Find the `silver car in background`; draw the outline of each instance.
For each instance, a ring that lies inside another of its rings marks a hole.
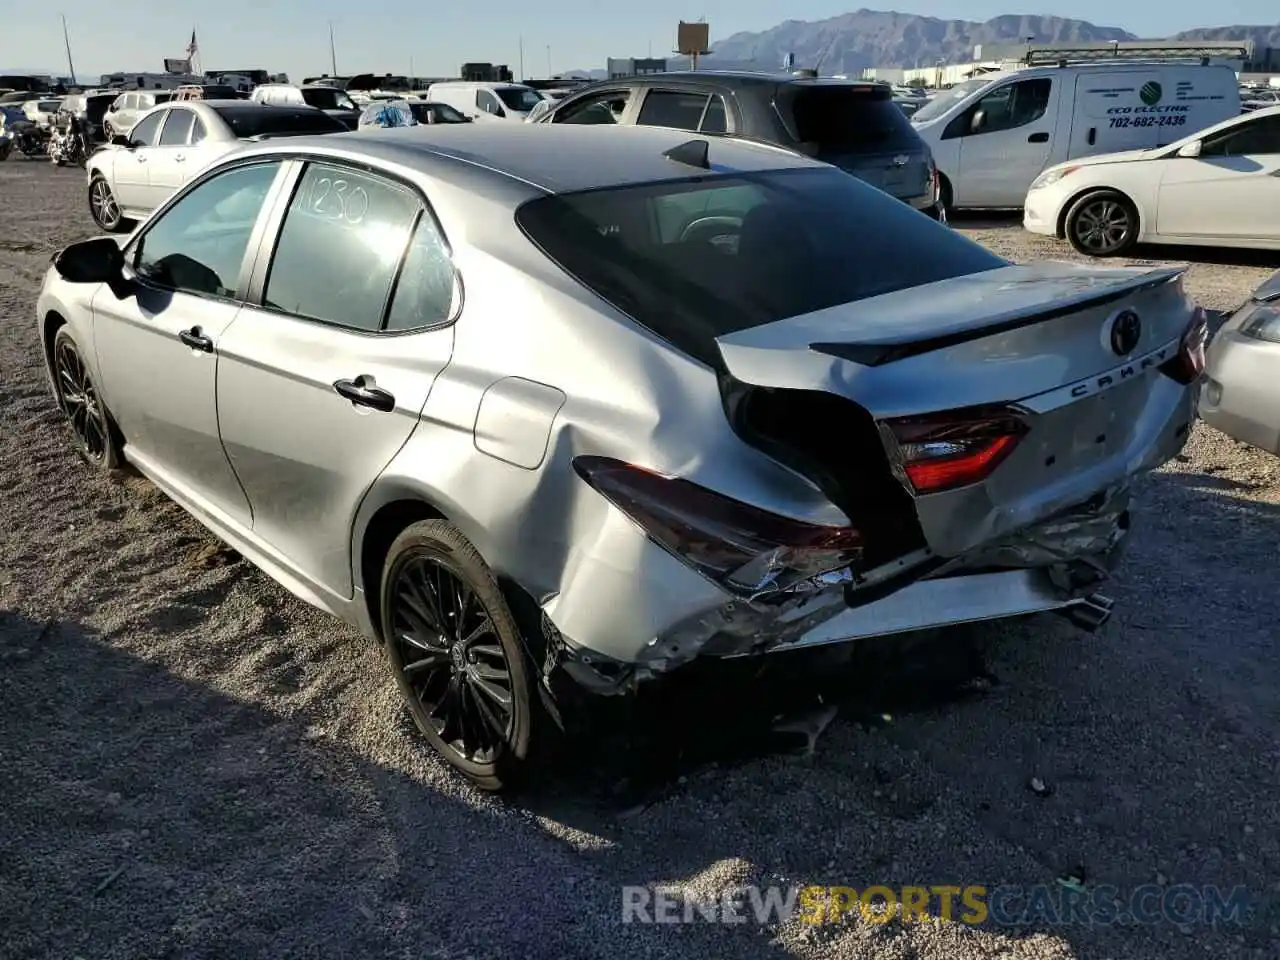
[[[1184,293],[1179,271],[1009,263],[836,168],[774,147],[665,129],[519,124],[449,124],[254,143],[216,161],[127,239],[106,237],[68,246],[48,272],[35,312],[52,385],[78,451],[99,470],[131,463],[218,535],[298,596],[381,639],[416,725],[448,761],[482,787],[498,789],[532,765],[549,728],[591,695],[628,694],[697,659],[750,656],[1055,609],[1096,627],[1110,605],[1093,592],[1118,556],[1129,526],[1129,481],[1180,451],[1193,418],[1192,384],[1202,372],[1204,317]]]
[[[1207,376],[1200,395],[1199,414],[1205,422],[1231,437],[1280,456],[1280,274],[1279,270],[1254,291],[1250,299],[1226,320],[1208,347]]]

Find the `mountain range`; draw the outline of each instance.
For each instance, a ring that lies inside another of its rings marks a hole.
[[[788,20],[761,32],[739,32],[712,43],[712,54],[699,60],[702,69],[779,69],[788,53],[794,53],[797,67],[818,67],[825,74],[859,75],[865,68],[929,66],[941,59],[951,63],[972,60],[974,45],[1019,43],[1030,37],[1042,43],[1099,43],[1138,40],[1138,36],[1119,28],[1096,25],[1082,20],[1050,16],[1002,15],[984,22],[944,19],[885,11],[861,10],[817,21]],[[1185,31],[1166,38],[1172,40],[1253,40],[1256,46],[1280,47],[1280,24],[1273,26],[1223,26]],[[600,77],[608,75],[602,70],[574,70],[573,74]],[[670,59],[671,69],[686,67],[686,57]]]

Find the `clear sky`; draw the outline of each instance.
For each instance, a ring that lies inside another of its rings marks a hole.
[[[548,47],[553,71],[603,68],[606,57],[661,55],[673,45],[677,21],[707,18],[713,41],[741,30],[762,30],[787,19],[816,20],[868,6],[939,17],[984,20],[999,14],[1028,12],[1018,0],[803,0],[649,0],[639,3],[600,0],[506,3],[315,0],[289,3],[278,0],[161,0],[136,6],[93,0],[63,0],[47,5],[24,0],[0,0],[0,66],[66,70],[59,13],[67,17],[76,72],[91,77],[114,70],[161,70],[164,57],[182,57],[194,26],[200,46],[199,67],[213,69],[257,68],[288,72],[292,79],[329,70],[328,20],[333,20],[338,71],[453,75],[463,61],[505,62],[518,71],[522,34],[525,75],[538,77],[547,73]],[[1070,16],[1154,37],[1198,26],[1275,23],[1280,17],[1280,5],[1273,0],[1223,0],[1210,4],[1189,0],[1126,0],[1125,4],[1100,0],[1057,0],[1046,13]]]

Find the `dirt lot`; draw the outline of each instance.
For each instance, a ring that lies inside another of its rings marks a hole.
[[[51,252],[90,232],[81,173],[13,159],[0,165],[0,816],[0,899],[5,958],[558,957],[1172,958],[1280,955],[1280,662],[1274,649],[1280,609],[1273,568],[1280,551],[1280,462],[1198,428],[1184,457],[1143,483],[1131,554],[1111,589],[1119,612],[1101,633],[1086,635],[1056,618],[980,630],[991,674],[969,698],[912,698],[876,681],[889,715],[876,724],[845,711],[823,734],[812,757],[769,756],[694,768],[648,806],[610,801],[617,771],[607,765],[554,783],[518,805],[481,795],[460,783],[410,731],[378,649],[307,607],[230,553],[142,480],[110,482],[89,476],[66,444],[40,368],[31,307]],[[706,895],[731,884],[1058,885],[1068,875],[1126,892],[1145,884],[1245,886],[1257,900],[1253,923],[1240,930],[1163,922],[1142,926],[1056,925],[1039,916],[1023,927],[924,923],[622,925],[621,885],[680,882]],[[1189,288],[1211,308],[1231,309],[1277,264],[1256,256],[1192,253]],[[967,222],[960,227],[1012,259],[1066,254],[1060,246],[1027,238],[1014,222]]]

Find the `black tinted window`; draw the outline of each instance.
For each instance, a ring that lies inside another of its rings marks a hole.
[[[303,174],[289,206],[269,270],[264,299],[266,306],[288,313],[372,332],[380,328],[389,292],[420,205],[410,190],[376,177],[323,164],[311,164]]]
[[[637,121],[640,125],[650,125],[697,131],[708,99],[707,94],[694,94],[671,91],[652,90],[645,97]]]
[[[1231,130],[1206,141],[1202,146],[1201,157],[1218,157],[1280,154],[1280,116],[1272,116],[1253,121],[1242,123]]]
[[[296,108],[284,106],[268,106],[246,107],[228,106],[222,109],[215,107],[223,121],[229,125],[237,138],[318,134],[346,131],[345,127],[338,121],[321,111],[310,108]]]
[[[170,111],[167,119],[162,129],[159,144],[168,146],[173,145],[186,145],[195,116],[190,110],[174,110]]]
[[[129,134],[130,139],[133,144],[139,146],[149,146],[155,144],[160,124],[167,111],[161,110],[148,115],[136,123]]]
[[[717,133],[727,133],[726,107],[723,99],[720,95],[712,95],[709,102],[700,128],[702,132]]]
[[[833,168],[728,176],[561,195],[529,201],[517,210],[517,223],[545,253],[586,286],[686,352],[714,366],[719,363],[716,336],[911,287],[1005,266],[1006,262],[965,237],[908,208],[899,201]]]
[[[1038,121],[1046,112],[1052,88],[1052,79],[1040,78],[1005,84],[980,99],[964,116],[964,126],[961,130],[961,135],[979,135],[1017,128]],[[982,115],[981,120],[977,121],[979,111]]]
[[[452,313],[454,286],[454,273],[449,251],[434,219],[425,213],[420,219],[398,280],[386,324],[387,330],[407,330],[435,324],[449,319]]]
[[[813,145],[822,150],[839,150],[846,153],[892,151],[921,148],[921,142],[904,113],[895,105],[888,89],[868,85],[799,86],[787,97],[794,131],[799,142]]]
[[[147,226],[138,244],[134,265],[139,274],[154,283],[173,289],[196,294],[225,297],[234,296],[250,237],[278,168],[278,163],[270,162],[235,168],[216,176],[194,188]]]
[[[497,95],[506,106],[514,111],[527,112],[533,109],[543,98],[534,89],[519,87],[500,87],[495,90]]]
[[[488,90],[482,89],[476,91],[476,103],[479,109],[485,112],[501,116],[504,112],[498,100],[494,94]]]

